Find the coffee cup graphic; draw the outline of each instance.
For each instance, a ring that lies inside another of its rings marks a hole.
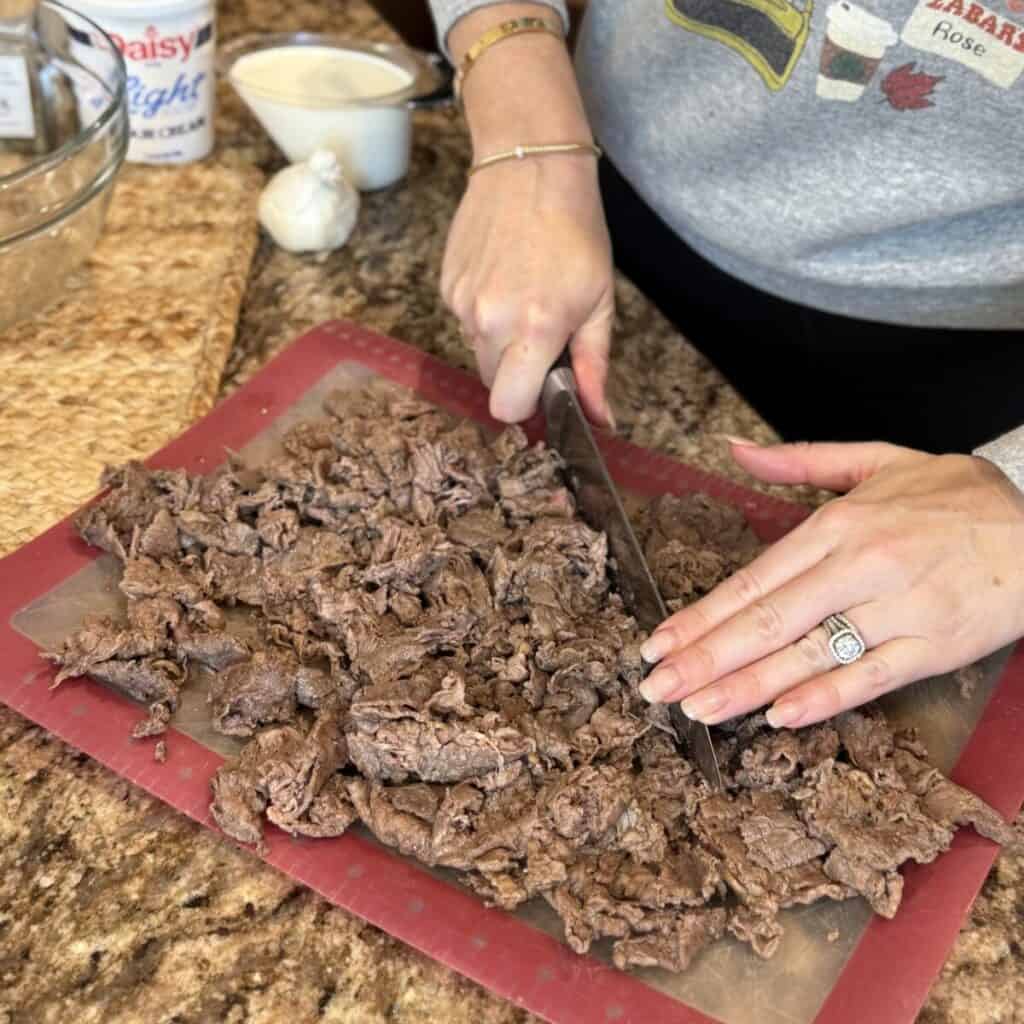
[[[898,35],[889,23],[847,0],[835,0],[827,9],[826,37],[823,45],[816,88],[817,96],[826,99],[853,102],[862,96],[876,71],[887,48],[897,43]]]

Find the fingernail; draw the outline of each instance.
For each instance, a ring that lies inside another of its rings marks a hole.
[[[641,683],[639,689],[642,696],[650,703],[662,703],[667,695],[679,689],[679,678],[673,671],[662,669],[653,672]]]
[[[774,705],[766,713],[766,718],[770,726],[777,728],[790,727],[798,724],[805,716],[806,712],[804,707],[797,701],[789,701]]]
[[[746,447],[759,447],[761,443],[748,439],[733,435],[725,434],[724,437],[730,444]]]
[[[655,632],[641,645],[640,652],[642,659],[649,664],[655,664],[671,651],[673,644],[672,636],[667,632]]]
[[[681,708],[685,715],[692,720],[703,722],[707,717],[711,716],[725,705],[727,697],[717,689],[710,689],[699,692],[688,698],[681,703]]]
[[[608,425],[608,429],[613,433],[617,432],[617,421],[610,405],[606,405],[605,410],[605,416]]]

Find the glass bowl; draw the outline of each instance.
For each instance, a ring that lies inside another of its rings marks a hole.
[[[125,66],[115,43],[93,22],[55,0],[44,0],[22,17],[0,19],[0,329],[56,302],[69,275],[88,258],[101,232],[114,180],[124,160],[129,141]]]

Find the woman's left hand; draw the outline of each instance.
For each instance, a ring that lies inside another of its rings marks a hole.
[[[792,727],[814,723],[916,680],[962,667],[1024,634],[1024,495],[990,462],[971,456],[936,456],[885,444],[797,444],[768,447],[734,443],[733,456],[743,468],[764,482],[813,485],[847,494],[830,502],[705,597],[667,619],[642,648],[645,659],[659,664],[640,687],[648,701],[679,701],[686,715],[711,725],[767,705],[770,725]],[[820,623],[833,613],[843,613],[862,635],[868,652],[850,665],[837,666]]]

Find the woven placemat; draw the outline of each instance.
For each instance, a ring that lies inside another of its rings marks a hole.
[[[126,167],[117,183],[103,236],[86,267],[73,279],[61,304],[0,333],[0,555],[24,543],[70,512],[96,491],[102,466],[150,454],[211,408],[234,336],[238,314],[258,236],[256,204],[263,177],[256,170],[190,164],[180,168]]]

